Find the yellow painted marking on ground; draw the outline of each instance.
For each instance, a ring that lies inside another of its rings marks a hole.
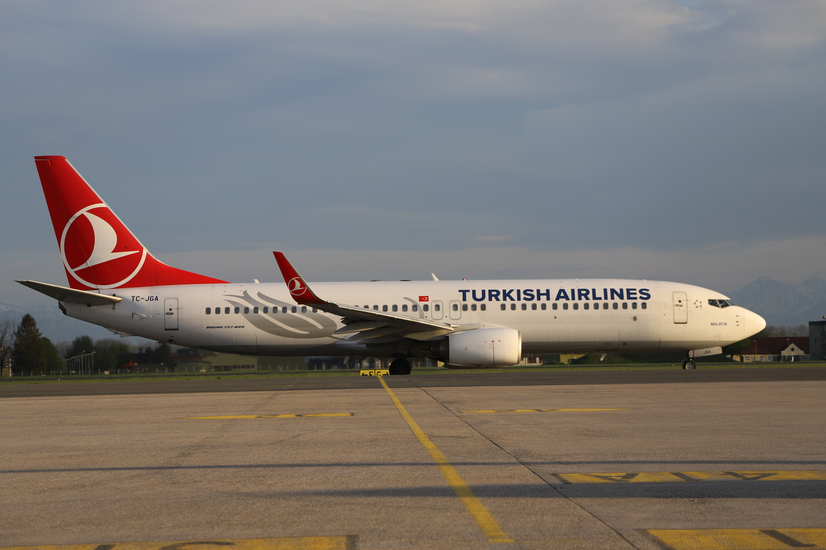
[[[787,550],[791,548],[826,549],[826,529],[816,529],[780,528],[778,529],[712,529],[690,530],[646,530],[647,533],[673,550]]]
[[[104,543],[73,545],[47,546],[3,547],[2,550],[217,550],[221,548],[228,550],[354,550],[357,537],[354,536],[328,536],[324,537],[296,537],[253,539],[212,539],[181,541],[136,542],[116,543]]]
[[[571,484],[621,483],[664,483],[687,482],[720,481],[826,481],[826,471],[717,471],[713,472],[662,472],[620,473],[556,474],[563,482]]]
[[[443,454],[424,433],[415,422],[395,395],[387,385],[383,378],[378,378],[404,419],[422,445],[428,452],[438,467],[451,488],[466,508],[489,542],[506,543],[514,541],[498,524],[492,515],[472,492],[470,488]]]
[[[360,376],[378,376],[389,375],[389,369],[364,369],[360,371]]]
[[[318,417],[347,417],[354,416],[354,413],[307,413],[305,414],[287,414],[265,415],[242,415],[220,416],[194,417],[185,418],[183,419],[200,420],[215,420],[238,419],[280,418],[295,418]]]
[[[628,409],[607,409],[585,408],[562,408],[560,409],[526,409],[504,410],[474,410],[460,411],[464,414],[481,414],[504,413],[527,413],[550,412],[591,412],[614,411],[619,411],[630,410]]]

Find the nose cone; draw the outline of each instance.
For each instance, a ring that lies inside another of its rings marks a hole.
[[[744,326],[747,337],[758,333],[766,327],[766,321],[759,315],[749,310],[745,310],[745,319]]]

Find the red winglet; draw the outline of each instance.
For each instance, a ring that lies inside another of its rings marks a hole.
[[[329,303],[318,298],[295,269],[286,258],[283,253],[274,251],[273,253],[281,271],[285,282],[291,294],[297,303],[303,305],[320,306]]]

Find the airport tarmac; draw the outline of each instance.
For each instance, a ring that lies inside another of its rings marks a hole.
[[[496,377],[460,384],[415,377],[370,378],[332,389],[298,389],[44,396],[0,398],[2,441],[0,448],[0,543],[1,547],[74,545],[85,550],[210,550],[230,546],[235,550],[274,548],[768,548],[826,548],[826,382],[810,372],[801,379],[757,380],[701,377],[618,383],[551,384],[545,375],[524,373],[522,384],[497,383]]]

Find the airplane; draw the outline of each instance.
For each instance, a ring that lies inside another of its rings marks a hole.
[[[167,266],[153,256],[63,156],[35,156],[35,160],[69,286],[26,280],[17,282],[53,298],[65,315],[101,326],[121,336],[135,336],[188,347],[240,354],[294,356],[354,356],[392,358],[390,374],[411,374],[410,358],[434,358],[449,368],[496,368],[517,365],[525,354],[611,352],[687,352],[681,367],[694,370],[696,357],[722,354],[722,347],[754,335],[766,326],[764,319],[713,290],[672,282],[616,279],[439,281],[435,275],[428,281],[318,282],[310,286],[281,252],[273,252],[285,283],[233,283]]]

